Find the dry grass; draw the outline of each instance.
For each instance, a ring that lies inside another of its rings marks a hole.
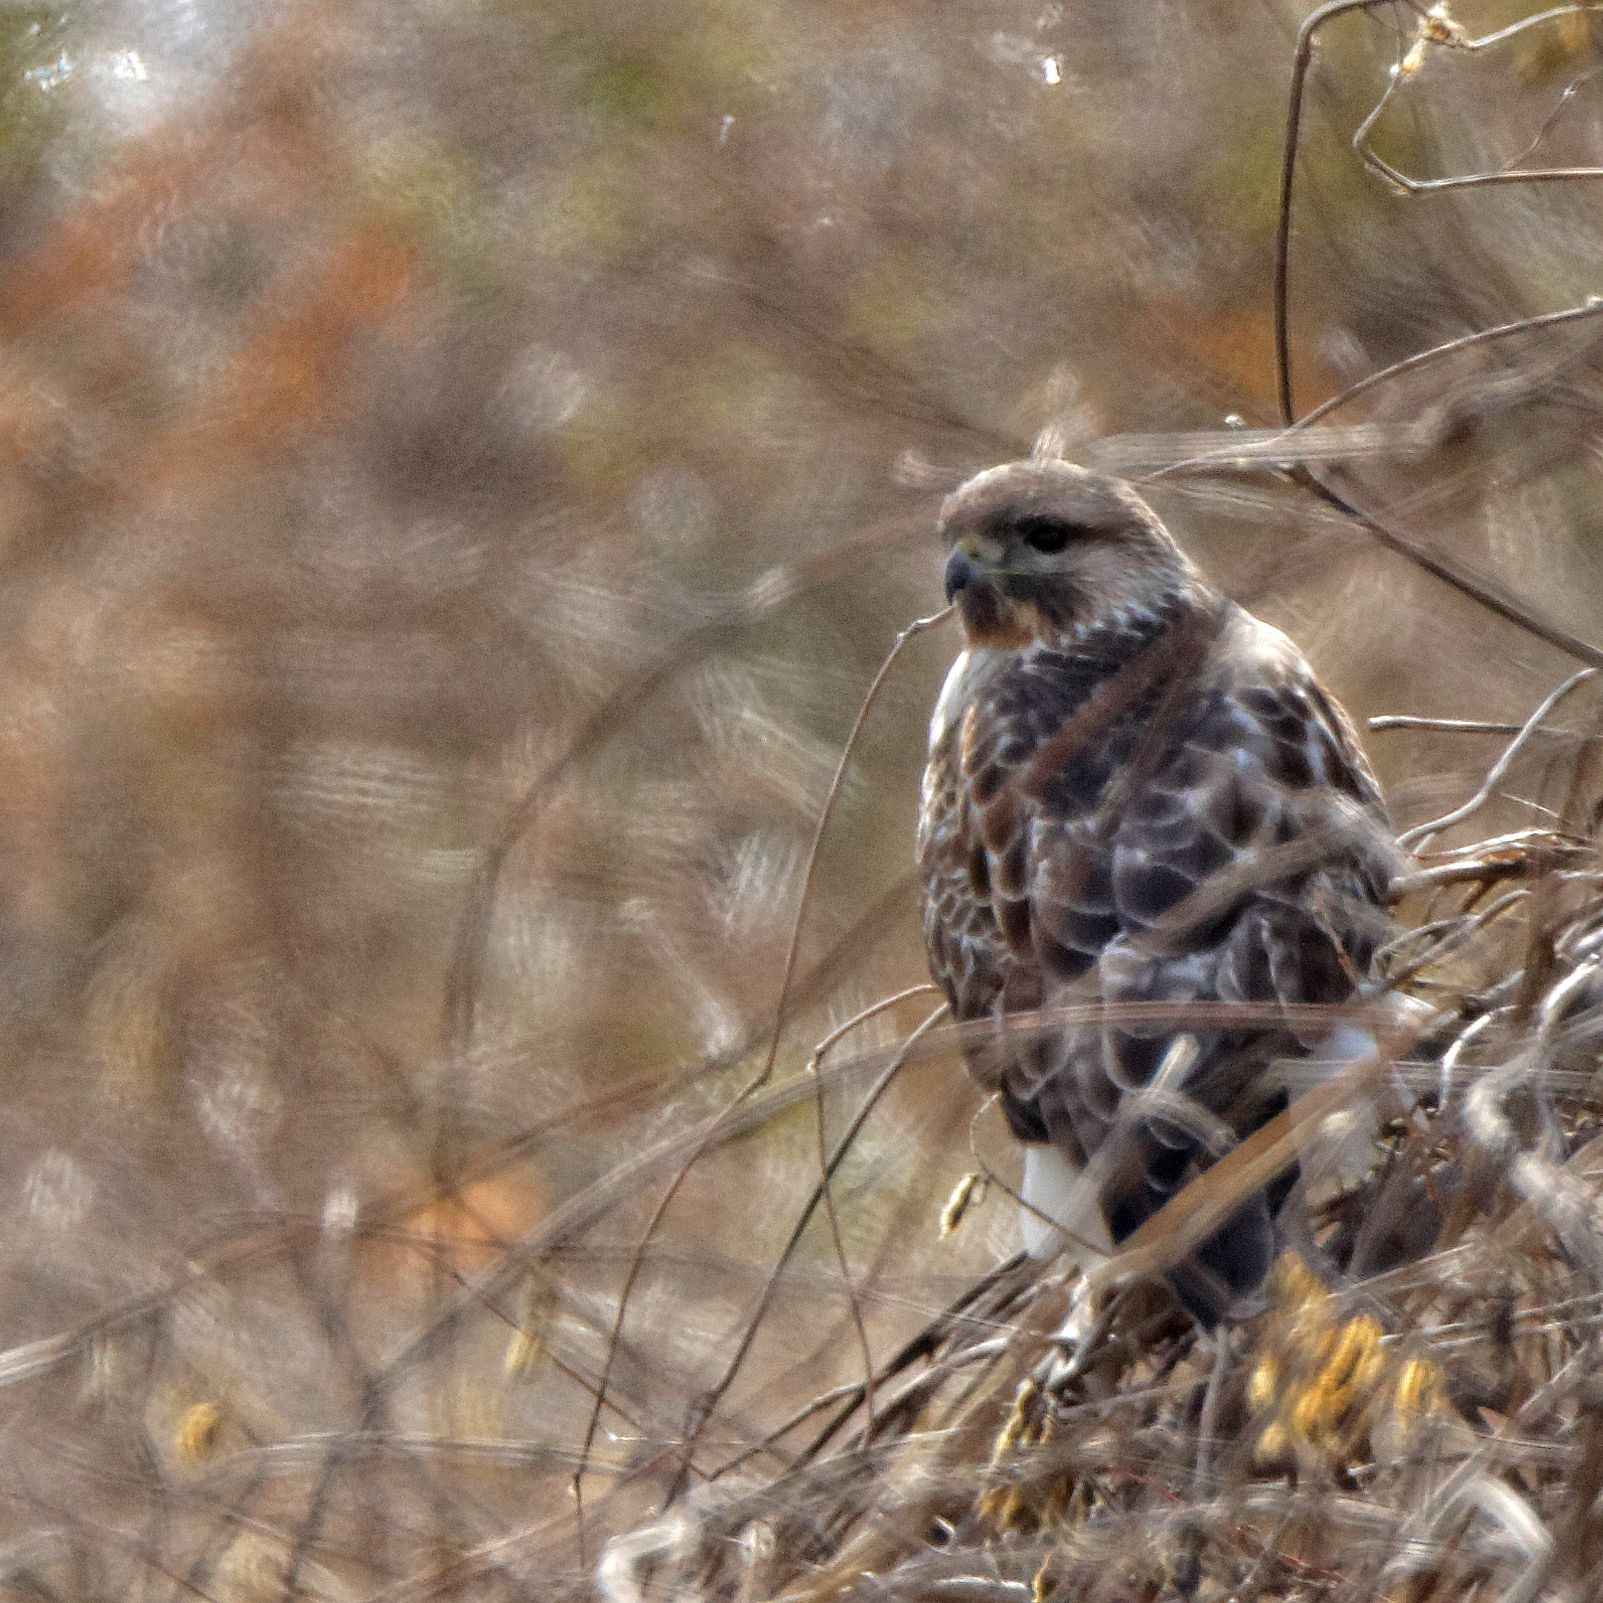
[[[1012,1261],[977,1281],[876,1371],[871,1385],[841,1388],[774,1439],[785,1461],[772,1467],[746,1454],[651,1523],[611,1543],[599,1574],[609,1598],[1016,1598],[1587,1598],[1599,1586],[1597,1393],[1603,1242],[1598,1206],[1603,917],[1595,843],[1553,831],[1425,853],[1413,881],[1433,887],[1420,932],[1399,942],[1417,987],[1444,1008],[1425,1040],[1395,1036],[1375,1063],[1353,1065],[1293,1104],[1304,1156],[1381,1131],[1361,1180],[1334,1190],[1315,1209],[1317,1278],[1297,1255],[1281,1262],[1263,1315],[1209,1340],[1163,1296],[1104,1272],[1095,1315],[1065,1326],[1074,1276]],[[1157,1264],[1184,1251],[1157,1238]]]
[[[1324,9],[1314,36],[1299,4],[641,4],[312,0],[266,13],[128,1],[72,16],[21,4],[0,22],[0,1020],[0,1598],[32,1599],[1163,1598],[1576,1599],[1598,1596],[1597,1284],[1597,686],[1567,679],[1603,641],[1603,324],[1596,315],[1597,8],[1484,0],[1454,20],[1404,1]],[[1111,1267],[1070,1342],[1071,1278],[1013,1264],[1012,1148],[924,992],[908,857],[924,723],[948,640],[909,641],[845,758],[860,699],[899,628],[933,605],[932,493],[1042,435],[1136,476],[1228,591],[1293,632],[1354,712],[1398,714],[1368,740],[1414,850],[1393,970],[1437,1022],[1345,1078],[1301,1071],[1299,1115],[1264,1138],[1332,1158],[1307,1253],[1327,1291],[1284,1269],[1271,1307],[1215,1348],[1150,1285],[1198,1195]],[[966,1216],[943,1238],[941,1207],[970,1172]]]

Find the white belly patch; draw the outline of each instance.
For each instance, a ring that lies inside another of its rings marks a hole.
[[[1063,1251],[1079,1262],[1112,1252],[1112,1243],[1095,1196],[1082,1179],[1081,1173],[1060,1151],[1049,1145],[1030,1145],[1025,1148],[1021,1195],[1026,1205],[1020,1211],[1020,1243],[1033,1258],[1048,1259]]]

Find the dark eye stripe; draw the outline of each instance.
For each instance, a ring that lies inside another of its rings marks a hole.
[[[1045,554],[1052,554],[1063,551],[1076,531],[1067,523],[1057,519],[1036,515],[1027,515],[1017,519],[1013,526],[1013,533],[1032,548]]]

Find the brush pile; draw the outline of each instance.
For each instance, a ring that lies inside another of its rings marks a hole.
[[[974,1283],[863,1383],[826,1397],[769,1442],[773,1452],[671,1502],[666,1516],[612,1542],[599,1570],[610,1599],[939,1599],[978,1603],[1149,1603],[1158,1599],[1587,1599],[1603,1590],[1603,889],[1588,731],[1550,727],[1555,695],[1519,731],[1472,801],[1411,834],[1418,855],[1397,888],[1414,922],[1391,952],[1397,982],[1430,1004],[1417,1028],[1305,1093],[1291,1111],[1302,1141],[1363,1132],[1367,1172],[1317,1202],[1308,1255],[1282,1258],[1259,1316],[1207,1338],[1157,1289],[1100,1269],[1095,1306],[1074,1305],[1075,1273],[1012,1260]],[[1560,791],[1553,827],[1443,844],[1487,803],[1507,767],[1535,744]]]

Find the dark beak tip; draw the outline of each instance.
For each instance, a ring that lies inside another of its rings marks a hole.
[[[978,574],[977,566],[961,553],[955,551],[948,557],[944,571],[944,590],[948,604],[954,602],[958,594],[973,584]]]

